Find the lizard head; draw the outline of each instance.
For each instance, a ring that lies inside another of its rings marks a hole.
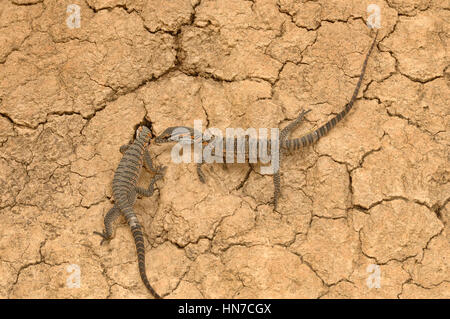
[[[146,142],[144,143],[149,143],[151,138],[151,133],[150,129],[145,126],[140,126],[136,131],[136,139],[142,139]]]
[[[194,129],[189,127],[181,126],[174,127],[170,127],[164,130],[160,135],[156,137],[155,142],[159,144],[164,143],[175,142],[179,142],[183,144],[193,144],[194,140]],[[201,136],[200,132],[199,134],[200,138]]]

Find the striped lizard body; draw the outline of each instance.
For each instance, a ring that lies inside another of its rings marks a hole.
[[[342,111],[324,124],[312,132],[306,134],[299,138],[289,139],[287,138],[291,131],[295,129],[302,121],[304,117],[310,110],[303,110],[296,119],[288,125],[280,132],[278,150],[280,167],[281,165],[282,150],[296,150],[310,145],[316,142],[333,128],[347,115],[353,106],[359,92],[366,69],[369,57],[376,43],[377,35],[376,34],[362,65],[362,69],[352,96],[349,102]],[[175,126],[165,129],[155,140],[156,143],[162,143],[183,141],[193,143],[198,136],[203,136],[192,128],[183,126]],[[278,199],[281,193],[280,186],[280,173],[278,169],[273,175],[274,191],[273,203],[276,210]],[[197,173],[201,182],[205,184],[205,178],[201,168],[202,163],[197,163]],[[243,151],[247,161],[249,158],[249,140],[246,135],[245,144]],[[237,139],[235,138],[231,141],[234,145],[234,155],[235,157],[240,153],[237,149]],[[215,139],[208,141],[202,140],[203,149],[210,144]],[[267,143],[267,150],[269,154],[271,147],[270,140],[266,141],[261,141],[262,144]],[[223,140],[221,145],[226,145],[227,140]],[[224,148],[224,159],[226,156],[226,151]]]
[[[119,150],[124,154],[113,176],[112,188],[115,205],[109,210],[104,219],[105,229],[103,233],[93,232],[103,237],[101,244],[112,239],[113,231],[113,223],[119,216],[122,213],[129,225],[135,242],[138,258],[138,265],[141,278],[145,286],[155,298],[161,298],[155,291],[150,284],[146,275],[144,239],[141,226],[133,209],[137,194],[147,197],[153,196],[155,182],[164,176],[165,167],[154,168],[147,148],[150,142],[151,133],[147,127],[143,126],[137,130],[135,140],[132,144],[124,145]],[[137,186],[137,181],[144,164],[148,169],[156,173],[149,185],[147,189]]]

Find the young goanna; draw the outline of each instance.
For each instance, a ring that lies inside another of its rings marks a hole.
[[[162,298],[155,291],[149,282],[146,275],[144,242],[142,228],[133,209],[137,194],[147,197],[153,195],[155,182],[162,178],[166,167],[161,166],[155,169],[153,165],[147,148],[150,143],[151,133],[147,127],[141,125],[136,132],[136,138],[132,144],[124,145],[120,147],[120,152],[124,155],[120,161],[113,178],[112,187],[113,195],[115,203],[105,216],[104,221],[105,228],[103,233],[93,232],[103,237],[101,244],[112,239],[113,231],[113,222],[118,218],[120,214],[123,214],[131,229],[137,250],[139,271],[141,278],[145,286],[155,298]],[[151,181],[147,189],[137,186],[137,181],[143,165],[156,174]]]
[[[369,57],[375,45],[377,37],[377,32],[362,65],[362,69],[352,96],[350,100],[342,111],[317,129],[299,138],[287,139],[290,132],[300,125],[305,115],[312,110],[303,110],[295,120],[288,125],[280,132],[278,144],[279,166],[281,166],[281,157],[284,150],[296,150],[310,145],[314,143],[324,136],[346,116],[352,108],[360,89],[367,65]],[[196,132],[193,128],[184,126],[174,126],[166,129],[158,136],[156,137],[155,142],[159,144],[162,143],[183,141],[193,143],[198,136],[203,136],[198,132]],[[278,199],[281,193],[280,186],[280,173],[278,169],[273,175],[274,191],[273,203],[276,210]],[[202,163],[197,163],[197,173],[200,181],[205,184],[205,176],[201,169]],[[237,140],[235,137],[232,141],[222,140],[222,145],[226,145],[231,142],[234,146],[234,156],[237,156]],[[248,136],[246,136],[244,153],[246,160],[248,160],[249,148],[250,145]],[[214,139],[208,141],[202,140],[203,149],[209,145]],[[271,140],[263,141],[263,144],[266,143],[268,152],[271,148]],[[227,153],[224,151],[224,158]]]

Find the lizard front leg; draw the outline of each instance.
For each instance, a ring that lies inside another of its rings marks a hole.
[[[119,149],[120,153],[124,154],[131,144],[124,144],[126,145],[122,145]]]
[[[152,179],[147,189],[140,187],[136,186],[135,190],[138,194],[143,196],[146,197],[151,197],[154,192],[154,185],[158,180],[162,179],[165,173],[165,171],[167,167],[163,166],[162,167],[158,167],[156,170],[157,173],[156,174]]]
[[[144,162],[144,164],[147,169],[155,173],[159,172],[158,171],[158,170],[154,168],[149,152],[145,147],[143,156]],[[119,150],[122,154],[124,154],[131,144],[124,144],[126,145],[122,145]]]
[[[280,142],[284,142],[287,137],[290,133],[290,132],[300,125],[300,124],[303,120],[304,116],[312,110],[309,109],[307,110],[302,110],[302,111],[297,118],[283,129],[281,130],[280,135]],[[280,143],[280,147],[283,147],[282,144],[283,143]]]
[[[151,159],[151,157],[148,150],[145,147],[144,152],[144,164],[147,169],[155,173],[158,173],[158,170],[161,168],[154,168],[153,163]]]
[[[197,163],[196,166],[196,168],[199,179],[202,183],[206,183],[206,179],[204,174],[201,168],[201,166],[202,166],[204,162],[202,161],[201,163]]]
[[[206,179],[205,175],[202,170],[202,166],[205,162],[204,158],[202,157],[200,163],[196,163],[196,168],[197,174],[201,183],[205,184],[206,183]],[[206,142],[203,142],[202,149],[202,154],[205,154],[205,151],[211,155],[212,155],[212,148],[214,148],[216,143],[215,139],[213,139]]]

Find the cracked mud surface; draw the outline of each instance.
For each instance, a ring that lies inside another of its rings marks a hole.
[[[151,124],[154,135],[173,125],[192,125],[197,118],[209,127],[274,127],[283,128],[304,108],[312,109],[303,124],[292,135],[297,137],[320,125],[343,108],[351,95],[373,35],[366,26],[368,3],[380,5],[382,27],[356,104],[345,120],[313,146],[284,156],[282,167],[282,196],[276,213],[269,204],[273,192],[272,177],[260,174],[257,166],[208,164],[204,166],[208,184],[199,183],[193,164],[175,164],[170,162],[170,145],[151,145],[150,152],[156,164],[169,166],[153,197],[138,199],[134,208],[145,230],[148,279],[162,296],[173,298],[450,298],[450,111],[449,2],[445,0],[386,1],[202,0],[90,0],[80,1],[12,0],[0,2],[0,298],[150,298],[140,279],[132,234],[122,218],[117,224],[114,240],[101,247],[99,238],[91,233],[103,229],[103,216],[112,207],[111,190],[112,176],[120,158],[119,147],[129,141],[139,123]],[[68,29],[66,7],[73,2],[81,7],[81,28]],[[69,265],[79,265],[80,288],[68,288]],[[368,288],[369,265],[379,266],[380,288]],[[147,184],[152,175],[145,171],[139,183]]]

